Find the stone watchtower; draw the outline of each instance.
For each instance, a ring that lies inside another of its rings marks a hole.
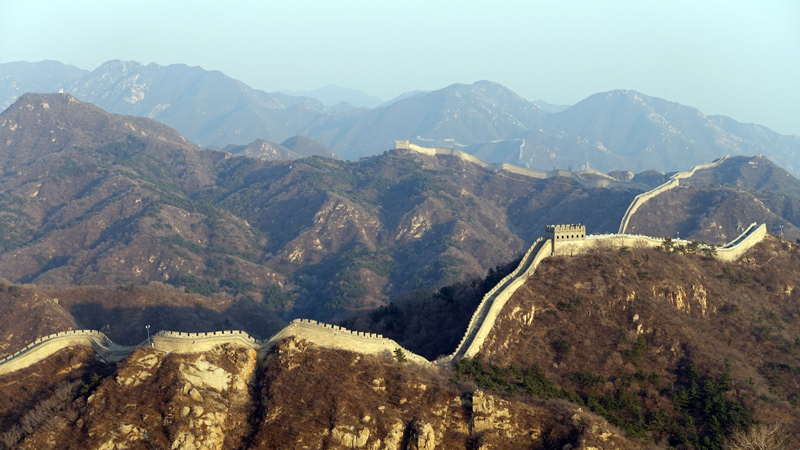
[[[552,244],[552,255],[561,254],[569,254],[569,248],[576,246],[571,244],[579,244],[581,247],[586,238],[586,230],[584,225],[579,225],[568,224],[566,225],[547,225],[545,229],[545,238],[551,240]],[[564,251],[559,251],[563,249]]]

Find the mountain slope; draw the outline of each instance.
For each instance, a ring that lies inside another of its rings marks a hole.
[[[800,169],[796,162],[800,151],[800,137],[780,135],[760,126],[740,123],[723,116],[707,116],[696,109],[642,94],[634,91],[618,90],[594,95],[559,113],[550,115],[543,119],[543,124],[571,135],[580,137],[604,147],[611,153],[628,158],[630,166],[625,168],[636,171],[651,169],[669,171],[715,159],[725,154],[736,155],[762,153],[791,172],[797,173]]]
[[[104,109],[119,114],[145,116],[159,121],[179,130],[192,141],[205,145],[245,144],[257,138],[280,142],[293,135],[292,130],[304,126],[325,108],[316,100],[277,94],[269,94],[252,88],[217,71],[206,71],[199,67],[190,67],[178,64],[163,66],[152,63],[146,66],[137,62],[109,61],[68,86],[66,90],[81,100],[91,102]]]
[[[321,158],[307,158],[291,162],[275,162],[198,149],[173,130],[150,119],[112,115],[65,94],[26,95],[0,116],[0,209],[0,270],[9,280],[65,286],[83,283],[110,285],[163,281],[209,296],[217,292],[262,300],[272,309],[321,318],[361,308],[381,305],[400,293],[415,289],[430,289],[479,275],[525,249],[547,222],[587,222],[591,231],[607,232],[614,229],[635,193],[604,189],[584,189],[567,178],[541,180],[508,173],[496,173],[454,157],[431,157],[412,152],[394,152],[352,163]]]
[[[392,148],[394,139],[410,139],[418,137],[439,142],[453,138],[458,144],[469,144],[516,136],[534,126],[545,113],[513,92],[496,83],[482,81],[471,85],[455,84],[433,92],[419,94],[370,111],[360,118],[342,135],[330,140],[318,139],[316,128],[310,127],[302,133],[319,140],[347,159],[356,159],[361,156],[375,154],[375,149]]]
[[[281,145],[295,152],[303,157],[320,156],[335,159],[340,159],[342,158],[323,144],[306,136],[299,135],[290,138],[283,142]]]
[[[262,158],[268,160],[292,160],[301,158],[301,155],[281,145],[266,141],[262,139],[258,139],[246,145],[229,145],[221,150],[227,152],[240,156],[244,156],[252,158]]]
[[[645,202],[633,216],[628,227],[629,232],[654,236],[679,236],[719,244],[727,242],[737,236],[752,222],[765,223],[774,234],[782,233],[789,239],[800,239],[800,181],[763,156],[749,157],[741,156],[730,158],[712,169],[698,170],[692,177],[680,180],[680,188],[666,191]]]

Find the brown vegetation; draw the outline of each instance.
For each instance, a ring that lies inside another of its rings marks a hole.
[[[793,244],[770,236],[735,263],[725,263],[697,255],[686,255],[648,249],[608,249],[573,258],[554,257],[543,262],[536,275],[509,300],[483,348],[483,357],[500,368],[511,364],[525,371],[538,365],[543,376],[557,387],[571,390],[590,403],[593,395],[602,404],[612,397],[621,409],[608,408],[607,417],[615,417],[618,424],[662,444],[678,445],[678,436],[656,431],[651,425],[660,420],[683,420],[674,400],[688,386],[730,376],[730,381],[722,381],[731,408],[744,406],[738,423],[747,426],[747,408],[759,420],[769,423],[796,423],[795,409],[800,401],[800,312],[797,308],[800,250]],[[697,415],[694,420],[700,437],[711,434],[711,425]],[[800,440],[794,425],[788,440],[794,447]]]
[[[239,449],[363,448],[368,449],[476,449],[486,446],[499,450],[524,448],[541,449],[606,445],[623,450],[646,448],[642,441],[625,438],[619,431],[596,415],[561,400],[523,402],[481,392],[472,383],[453,383],[452,372],[399,363],[391,357],[366,356],[346,351],[321,349],[302,340],[291,338],[279,342],[257,366],[255,351],[229,346],[198,354],[167,354],[151,348],[138,349],[116,367],[86,365],[89,352],[63,353],[50,358],[59,369],[54,377],[44,378],[38,365],[0,379],[14,399],[7,399],[0,448],[80,449],[84,448],[137,449],[196,447]]]

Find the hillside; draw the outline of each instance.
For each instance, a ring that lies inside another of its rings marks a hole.
[[[184,348],[166,354],[162,343],[134,350],[119,366],[85,365],[85,352],[69,348],[23,370],[0,377],[10,396],[2,412],[9,425],[0,442],[62,448],[62,435],[93,448],[111,440],[118,445],[172,446],[185,442],[234,448],[284,448],[301,441],[328,448],[372,447],[407,448],[471,448],[478,444],[495,448],[589,448],[606,445],[623,448],[723,448],[736,430],[757,430],[759,426],[783,423],[788,445],[798,444],[793,407],[796,400],[795,307],[798,247],[768,236],[737,261],[726,263],[673,248],[610,248],[601,246],[583,256],[546,258],[531,278],[506,302],[478,355],[456,361],[454,368],[404,363],[402,353],[384,348],[379,355],[319,348],[329,341],[287,336],[271,345],[266,355],[235,341],[200,352]],[[69,368],[45,379],[35,375],[43,366]],[[435,329],[423,329],[420,334],[436,339]],[[31,406],[21,409],[13,398],[22,398]],[[169,428],[161,427],[163,417],[172,417]],[[145,404],[150,414],[137,413]],[[412,313],[430,316],[431,310]],[[328,328],[330,336],[342,331]]]
[[[207,352],[190,354],[168,353],[148,348],[139,349],[118,366],[105,366],[80,349],[63,352],[25,371],[1,377],[4,401],[0,407],[0,444],[10,448],[185,448],[274,449],[278,448],[469,449],[478,447],[500,449],[588,448],[607,444],[622,450],[648,448],[641,440],[628,438],[597,416],[567,403],[556,401],[529,403],[476,391],[473,383],[455,384],[448,380],[450,373],[409,365],[404,367],[390,359],[359,355],[348,351],[322,349],[294,337],[279,343],[263,360],[257,360],[255,351],[229,346]]]
[[[433,289],[482,274],[528,247],[546,223],[587,221],[593,233],[612,231],[635,193],[608,189],[584,189],[568,178],[535,179],[506,172],[496,173],[454,157],[395,151],[353,163],[314,157],[288,162],[263,161],[214,151],[201,151],[173,130],[150,119],[112,115],[66,94],[24,95],[0,116],[0,204],[4,210],[0,216],[0,271],[10,281],[62,287],[84,283],[106,286],[161,281],[207,295],[220,292],[262,300],[276,310],[322,318],[355,309],[378,306],[400,293],[415,289]],[[295,143],[314,147],[307,139]]]
[[[740,156],[729,158],[714,168],[697,171],[692,177],[680,179],[680,187],[662,193],[643,204],[634,215],[626,232],[657,236],[679,236],[720,244],[728,241],[739,234],[752,222],[765,223],[774,234],[782,232],[789,239],[800,239],[800,181],[763,156],[749,157]]]
[[[794,347],[800,332],[795,311],[798,247],[771,237],[752,249],[736,264],[724,264],[697,256],[637,249],[603,250],[582,257],[550,259],[505,306],[482,350],[484,360],[502,368],[512,364],[524,371],[535,366],[555,389],[564,388],[576,393],[583,403],[633,435],[647,436],[662,445],[697,444],[709,435],[717,443],[734,429],[755,419],[783,424],[792,437],[789,446],[797,446],[795,374],[800,366]],[[516,383],[511,372],[493,379],[499,389]],[[539,395],[569,397],[543,386]],[[722,396],[725,402],[712,405],[714,396]]]
[[[303,157],[318,156],[335,159],[340,159],[342,158],[320,142],[306,136],[298,135],[290,138],[283,142],[281,145],[295,152]]]
[[[229,145],[223,148],[222,151],[234,154],[238,156],[245,156],[251,158],[280,161],[291,160],[302,158],[300,154],[282,145],[269,142],[262,139],[258,139],[246,145]]]
[[[599,414],[628,433],[668,448],[720,448],[736,429],[746,429],[761,421],[769,425],[781,424],[790,449],[800,441],[796,417],[798,358],[796,348],[800,331],[796,313],[799,246],[774,237],[768,237],[735,262],[727,263],[674,249],[598,248],[584,256],[547,258],[502,308],[478,355],[456,362],[457,380],[471,380],[484,389],[511,396],[564,399]],[[410,336],[401,342],[410,350],[425,352],[433,343],[449,340],[436,325],[455,308],[449,306],[470,298],[469,286],[463,285],[441,290],[429,302],[437,306],[425,308],[429,300],[411,298],[350,321],[358,329],[389,331],[396,336]]]

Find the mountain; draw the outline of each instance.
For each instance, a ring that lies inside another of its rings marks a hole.
[[[252,158],[259,158],[269,160],[292,160],[302,158],[300,154],[293,151],[279,144],[268,142],[262,139],[258,139],[246,145],[229,145],[223,148],[222,151],[234,154],[240,156],[244,156]]]
[[[631,91],[619,90],[596,94],[565,109],[541,102],[529,102],[496,83],[480,81],[471,85],[457,84],[435,91],[406,93],[373,109],[344,101],[329,107],[316,99],[256,90],[219,72],[181,65],[163,66],[111,60],[89,73],[54,62],[1,64],[7,102],[24,90],[54,90],[61,86],[81,100],[88,101],[114,113],[151,117],[174,128],[196,144],[218,148],[228,145],[244,145],[257,139],[279,143],[295,135],[307,135],[350,161],[391,149],[393,141],[407,139],[422,146],[459,148],[486,159],[542,170],[572,167],[602,171],[676,171],[726,155],[763,154],[794,175],[800,174],[797,162],[800,149],[800,136],[783,136],[758,125],[740,123],[725,116],[707,116],[696,109]]]
[[[303,157],[320,156],[335,159],[340,159],[342,158],[323,144],[306,136],[299,135],[290,138],[283,142],[281,145],[295,152]]]
[[[651,447],[643,439],[631,438],[595,414],[563,401],[531,402],[473,389],[474,385],[452,383],[444,371],[415,365],[401,365],[389,358],[321,347],[294,337],[282,340],[264,356],[235,344],[187,353],[141,347],[118,364],[107,364],[86,347],[79,346],[53,354],[44,363],[1,377],[8,400],[0,403],[0,444],[7,448],[38,448],[59,449],[82,448],[158,448],[295,449],[310,448],[417,449],[422,450],[488,448],[598,448],[611,445],[618,450],[632,450]]]
[[[270,282],[283,277],[253,261],[249,248],[263,246],[263,238],[242,220],[218,208],[192,201],[189,196],[215,184],[214,161],[224,160],[225,154],[203,152],[169,127],[147,118],[112,115],[66,94],[25,94],[0,116],[0,165],[4,173],[0,178],[0,246],[0,270],[7,279],[64,286],[82,283],[105,285],[158,280],[175,282],[175,276],[202,274],[207,262],[223,265],[218,271],[220,277],[234,279],[244,276],[251,281]],[[213,263],[214,258],[197,249],[211,246],[224,256],[225,263]],[[193,246],[201,255],[190,256],[175,246],[175,242]]]
[[[64,87],[68,82],[88,74],[88,71],[55,61],[28,62],[20,61],[0,64],[0,111],[4,110],[14,102],[18,97],[27,92],[55,92]]]
[[[239,156],[246,156],[252,158],[262,158],[268,160],[292,160],[315,156],[319,156],[336,159],[342,159],[321,143],[305,136],[296,136],[286,140],[283,144],[277,144],[258,139],[249,144],[240,146],[232,145],[227,146],[222,150]]]
[[[562,399],[598,414],[633,437],[646,439],[658,448],[707,448],[728,448],[735,430],[757,429],[756,420],[774,426],[780,423],[787,445],[796,446],[800,441],[796,414],[798,370],[797,334],[800,328],[796,313],[799,246],[774,236],[768,236],[737,261],[725,262],[709,257],[655,248],[597,248],[581,256],[557,256],[544,259],[535,272],[503,305],[477,356],[456,361],[454,381],[470,381],[488,392],[539,402],[549,398]],[[448,335],[455,329],[463,331],[471,316],[459,319],[461,302],[472,300],[476,283],[449,286],[435,293],[410,293],[391,305],[356,315],[344,323],[348,328],[387,335],[412,352],[424,352],[448,341],[451,345],[440,353],[449,354],[459,342]]]
[[[549,113],[557,113],[567,109],[572,105],[563,105],[550,103],[543,100],[537,100],[533,102],[533,103],[540,108],[545,111]]]
[[[280,142],[295,134],[290,131],[308,123],[324,109],[324,105],[313,99],[293,97],[281,94],[269,94],[252,88],[217,71],[206,71],[199,67],[190,67],[179,64],[160,66],[153,63],[146,65],[137,62],[109,61],[85,76],[69,84],[65,90],[78,98],[115,113],[148,117],[180,130],[189,139],[202,145],[244,144],[258,138]]]
[[[432,91],[416,90],[412,90],[414,91],[405,92],[392,99],[387,101],[379,106],[385,107],[390,105],[395,102],[421,94],[427,93]]]
[[[350,103],[356,107],[363,107],[374,108],[384,103],[384,101],[376,97],[368,95],[361,91],[332,85],[328,85],[318,89],[309,91],[296,91],[282,90],[278,92],[298,97],[307,97],[316,99],[320,101],[325,105],[332,106],[342,102]]]
[[[289,161],[268,161],[197,148],[174,130],[151,119],[110,114],[66,94],[26,94],[0,116],[0,267],[0,272],[11,281],[64,287],[84,283],[106,286],[164,282],[209,296],[220,295],[256,299],[285,314],[321,318],[387,303],[390,298],[412,289],[431,289],[479,275],[525,249],[549,222],[586,222],[593,233],[613,231],[636,192],[584,188],[569,178],[538,179],[506,172],[497,173],[454,156],[428,156],[409,151],[395,151],[353,163],[318,157]],[[285,142],[297,150],[312,151],[322,147],[308,138],[299,137]]]
[[[484,142],[521,134],[536,123],[545,113],[516,94],[498,84],[486,81],[481,81],[471,85],[455,84],[440,90],[420,94],[394,102],[388,106],[371,110],[360,117],[345,131],[332,138],[319,140],[348,160],[375,154],[377,149],[391,149],[395,139],[417,139],[429,146],[436,146],[435,143],[448,142],[450,146]],[[302,134],[316,138],[316,128],[315,124],[306,129]]]
[[[627,170],[637,171],[650,169],[669,171],[713,160],[725,154],[736,155],[754,155],[760,152],[791,173],[800,173],[800,167],[797,162],[800,155],[800,136],[783,136],[757,125],[739,123],[729,118],[721,116],[707,116],[696,109],[632,91],[618,90],[594,95],[559,113],[546,116],[542,121],[543,126],[551,127],[554,131],[582,138],[599,147],[605,148],[609,153],[629,159]],[[597,163],[589,161],[593,166],[602,167]]]
[[[680,180],[680,187],[661,193],[645,202],[632,217],[627,232],[658,236],[679,236],[719,244],[730,240],[739,234],[752,222],[765,223],[773,234],[781,234],[790,239],[800,239],[800,181],[762,156],[749,157],[740,156],[729,158],[713,168],[696,171],[691,177]]]

